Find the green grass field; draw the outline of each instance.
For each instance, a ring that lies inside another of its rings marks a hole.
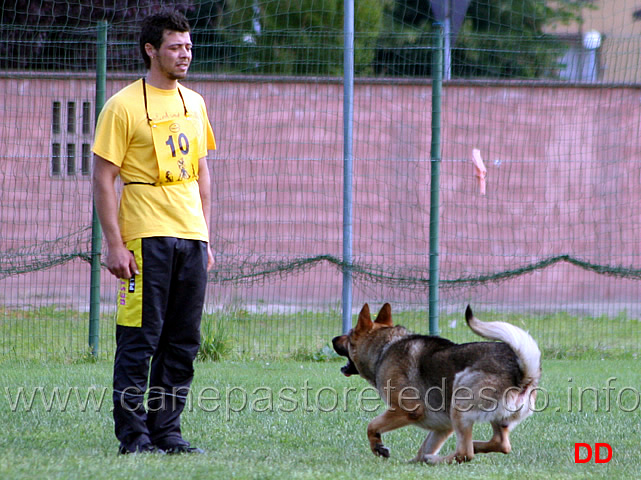
[[[303,311],[296,313],[252,313],[239,305],[205,316],[203,320],[203,335],[210,334],[217,338],[228,358],[312,358],[341,331],[341,314],[339,310],[322,312]],[[475,310],[476,315],[483,320],[504,320],[529,331],[537,341],[546,358],[623,358],[634,359],[641,350],[641,321],[622,313],[615,317],[604,316],[598,317],[571,315],[563,312],[545,315],[496,313]],[[25,309],[6,309],[0,305],[0,359],[74,361],[84,358],[88,353],[88,314],[53,306]],[[440,335],[457,342],[474,341],[479,339],[466,327],[462,311],[458,314],[441,316]],[[403,325],[417,333],[428,334],[428,313],[421,311],[394,311],[393,315],[395,323]],[[100,358],[107,360],[113,357],[115,320],[113,315],[104,315],[100,321]]]
[[[512,435],[513,452],[508,455],[495,454],[479,455],[468,464],[435,467],[410,463],[426,433],[410,427],[386,434],[383,439],[393,453],[389,460],[374,457],[369,451],[365,431],[368,421],[383,409],[361,378],[345,378],[339,373],[340,361],[297,361],[291,358],[280,360],[231,360],[198,363],[190,403],[183,417],[183,432],[186,438],[207,451],[205,455],[174,457],[116,455],[117,441],[113,435],[110,398],[111,362],[50,362],[5,360],[0,363],[0,384],[3,390],[0,402],[0,478],[7,479],[109,479],[172,478],[195,479],[228,478],[251,479],[344,479],[483,478],[639,478],[637,449],[641,435],[639,404],[641,374],[634,359],[546,359],[536,413],[516,428]],[[574,443],[610,443],[614,456],[608,464],[574,464]],[[488,425],[476,425],[476,438],[489,436]],[[442,450],[449,453],[455,446],[451,438]],[[611,391],[604,390],[611,377]]]

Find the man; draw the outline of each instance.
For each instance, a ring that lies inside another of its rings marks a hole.
[[[140,41],[141,52],[148,71],[145,77],[124,88],[107,101],[98,119],[94,147],[93,185],[95,204],[107,244],[106,266],[120,281],[117,318],[113,386],[115,433],[120,442],[119,452],[123,454],[140,452],[181,453],[203,452],[182,438],[180,419],[193,377],[193,362],[200,346],[200,324],[205,294],[207,270],[214,264],[209,244],[208,223],[210,215],[210,178],[206,160],[207,151],[217,148],[202,96],[177,83],[186,76],[192,57],[189,23],[180,13],[160,13],[143,20]],[[119,175],[123,184],[119,207],[114,182]],[[145,410],[144,395],[148,390],[148,404]]]

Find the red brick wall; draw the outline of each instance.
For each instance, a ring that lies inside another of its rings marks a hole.
[[[595,264],[639,269],[639,208],[641,91],[636,88],[589,88],[515,84],[475,85],[450,84],[443,88],[440,244],[441,279],[447,281],[517,269],[557,255],[566,254]],[[267,261],[263,268],[320,255],[342,256],[343,126],[342,86],[338,84],[199,80],[185,82],[204,96],[220,148],[209,156],[213,180],[212,246],[222,268],[216,279],[240,271],[254,274],[253,263]],[[354,260],[381,277],[357,277],[354,303],[375,298],[426,305],[429,240],[431,86],[364,81],[355,86],[354,125]],[[60,253],[89,252],[91,209],[89,180],[81,175],[50,177],[51,144],[55,139],[51,127],[52,101],[94,102],[93,79],[0,78],[5,112],[0,127],[5,149],[0,176],[0,250],[4,254],[2,268],[46,261]],[[617,305],[634,302],[640,292],[636,281],[618,280],[562,263],[506,282],[443,289],[444,304],[474,300],[514,305],[525,303],[541,307],[583,304]],[[341,274],[333,264],[322,261],[297,274],[268,276],[250,285],[212,284],[210,303],[291,303],[301,306],[340,302]],[[3,303],[19,303],[43,296],[56,303],[88,304],[88,264],[77,261],[46,271],[0,279]],[[471,149],[480,148],[488,169],[487,196],[479,196],[471,161]],[[397,288],[383,277],[423,279],[414,289]],[[108,96],[126,84],[128,80],[108,81]],[[104,295],[110,302],[113,283],[105,271]],[[90,142],[90,135],[77,135],[78,142]]]

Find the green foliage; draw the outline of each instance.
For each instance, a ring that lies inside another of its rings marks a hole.
[[[233,0],[228,3],[225,18],[225,33],[237,47],[236,63],[237,69],[256,73],[298,75],[337,75],[342,73],[344,37],[343,33],[344,7],[342,0]],[[373,59],[375,42],[382,25],[382,8],[379,0],[362,0],[355,3],[355,31],[360,33],[355,37],[355,64],[359,66],[359,73],[366,73],[371,66]]]
[[[308,361],[324,361],[333,359],[334,353],[328,342],[341,331],[340,312],[257,313],[249,311],[240,304],[232,305],[221,311],[203,316],[200,359],[209,361],[230,358],[292,358]],[[628,359],[638,356],[641,321],[623,312],[615,317],[605,316],[596,317],[573,315],[563,312],[541,315],[509,313],[498,313],[475,308],[476,317],[489,321],[506,321],[529,331],[537,341],[546,358],[601,359],[605,358]],[[85,363],[93,362],[94,358],[88,351],[88,314],[54,306],[35,309],[11,309],[0,306],[0,359],[32,360],[39,359]],[[468,328],[461,314],[441,315],[440,335],[459,343],[480,340]],[[394,322],[420,334],[428,334],[428,312],[407,310],[394,312]],[[99,359],[113,358],[115,320],[113,314],[101,316],[100,322]]]
[[[586,3],[573,1],[561,1],[550,7],[550,2],[530,0],[505,0],[490,2],[473,1],[468,12],[468,18],[457,43],[453,63],[458,66],[454,73],[463,76],[508,77],[530,78],[555,75],[556,63],[566,47],[556,37],[546,34],[544,28],[559,23],[567,23],[571,21],[580,21],[580,12]]]
[[[314,351],[307,349],[302,348],[295,351],[291,356],[292,359],[299,361],[324,362],[340,359],[345,357],[340,357],[334,350],[330,344],[326,344],[318,350]]]
[[[186,12],[191,6],[192,0],[124,0],[114,3],[101,0],[16,0],[12,2],[4,2],[0,14],[0,68],[63,70],[95,70],[96,52],[96,24],[106,20],[111,26],[109,42],[110,46],[108,58],[109,68],[124,70],[139,68],[142,64],[136,43],[139,21],[149,14],[162,8],[171,8]]]
[[[108,68],[120,70],[140,70],[142,66],[137,48],[137,32],[141,18],[161,8],[174,8],[186,13],[192,25],[195,46],[194,71],[291,75],[337,76],[343,73],[343,37],[344,0],[127,0],[113,7],[96,0],[55,0],[48,2],[32,0],[17,0],[11,8],[4,8],[0,13],[0,68],[63,70],[93,70],[95,66],[95,39],[97,22],[104,20],[110,23]],[[582,8],[591,8],[586,2],[577,0],[472,0],[465,21],[452,52],[453,77],[508,77],[529,78],[554,75],[557,60],[565,47],[556,38],[545,34],[545,28],[557,23],[580,22]],[[355,74],[362,75],[430,76],[434,18],[429,0],[358,0],[355,4]]]
[[[452,50],[452,77],[466,77],[531,78],[555,75],[558,59],[566,47],[559,39],[545,33],[546,28],[559,23],[580,22],[582,9],[591,7],[582,1],[563,0],[556,2],[537,0],[471,0],[465,19]],[[388,75],[420,76],[431,75],[431,53],[434,43],[435,19],[428,1],[395,0],[394,7],[388,10],[386,35],[381,37],[376,71]]]
[[[226,326],[224,319],[208,316],[203,319],[201,326],[201,343],[197,358],[199,361],[219,361],[229,357],[233,351],[232,339],[229,330]]]

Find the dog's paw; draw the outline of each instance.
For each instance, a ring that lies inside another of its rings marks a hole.
[[[385,458],[389,458],[390,456],[390,449],[382,444],[378,444],[374,447],[373,452],[374,454]]]
[[[445,457],[438,455],[428,454],[426,454],[419,458],[418,457],[413,460],[419,462],[420,461],[425,463],[429,465],[437,465],[443,463],[447,461],[447,457]]]
[[[422,461],[430,465],[447,464],[451,464],[455,462],[459,463],[463,463],[472,460],[473,456],[469,457],[456,454],[445,456],[427,454],[422,457]]]

